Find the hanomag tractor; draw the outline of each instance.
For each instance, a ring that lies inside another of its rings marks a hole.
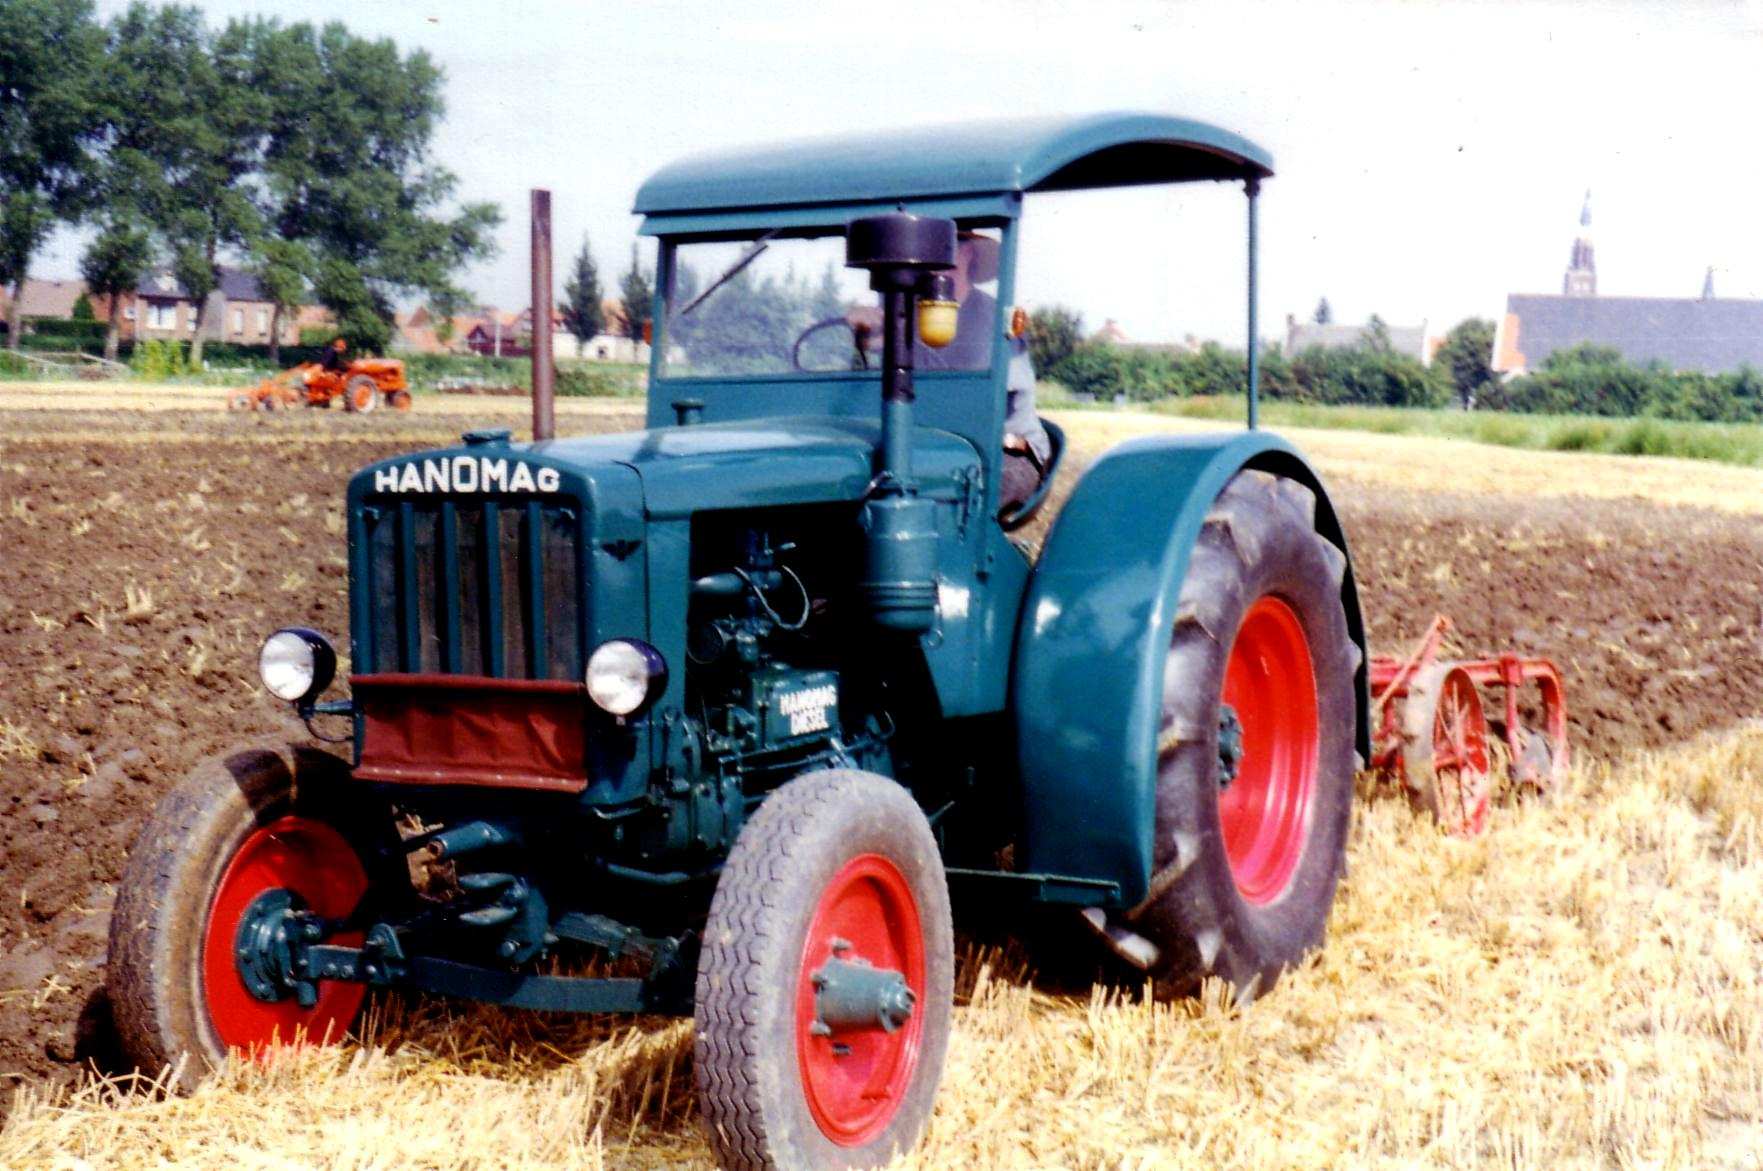
[[[1024,193],[1139,184],[1231,180],[1248,191],[1251,331],[1256,193],[1271,160],[1235,134],[1170,116],[1107,115],[968,125],[691,158],[653,175],[635,205],[660,247],[647,430],[517,444],[503,431],[365,467],[348,485],[351,698],[321,702],[338,657],[319,633],[278,630],[261,649],[263,683],[307,718],[346,717],[350,760],[308,748],[239,750],[202,767],[163,802],[135,848],[114,912],[108,980],[121,1035],[135,1061],[196,1079],[233,1049],[344,1033],[370,988],[418,989],[536,1010],[695,1014],[695,1080],[711,1145],[728,1167],[869,1166],[914,1143],[929,1116],[949,1037],[954,972],[950,887],[1063,913],[1167,996],[1213,977],[1257,995],[1321,941],[1343,857],[1355,768],[1369,750],[1362,629],[1343,533],[1319,478],[1290,445],[1262,431],[1133,440],[1087,469],[1034,562],[1006,531],[1034,514],[1053,478],[999,518],[1015,266]],[[878,353],[848,295],[787,319],[756,263],[767,250],[791,272],[850,272],[880,299]],[[959,238],[996,242],[995,291],[971,302],[950,293]],[[917,333],[945,343],[958,305],[962,328],[984,331],[965,364],[938,361]],[[603,962],[560,975],[553,956],[578,949]]]

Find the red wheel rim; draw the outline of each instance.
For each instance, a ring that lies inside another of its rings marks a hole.
[[[1434,719],[1432,767],[1438,817],[1448,832],[1458,836],[1474,836],[1484,830],[1492,797],[1487,746],[1487,728],[1480,698],[1473,682],[1466,672],[1454,669],[1445,674]]]
[[[1286,891],[1302,857],[1312,819],[1319,749],[1319,722],[1313,661],[1303,629],[1292,607],[1274,596],[1263,596],[1250,607],[1237,632],[1226,667],[1223,700],[1233,708],[1242,726],[1243,749],[1236,775],[1219,795],[1219,812],[1230,869],[1242,898],[1260,906],[1274,901]]]
[[[796,1041],[800,1075],[810,1112],[823,1134],[837,1145],[858,1147],[884,1131],[905,1098],[918,1062],[925,1000],[925,951],[919,915],[912,892],[900,870],[884,856],[865,853],[845,864],[826,886],[816,906],[804,944],[796,989]],[[879,1027],[840,1030],[835,1036],[816,1036],[809,1030],[817,1018],[813,975],[833,956],[835,940],[851,944],[840,958],[902,972],[919,1005],[904,1025],[891,1034]],[[835,1043],[849,1048],[842,1057],[835,1050]]]
[[[320,983],[318,1001],[311,1009],[302,1008],[292,996],[276,1002],[259,1001],[246,987],[236,965],[234,951],[240,920],[247,907],[263,892],[280,888],[294,892],[308,909],[325,918],[343,918],[354,910],[367,887],[366,875],[354,851],[337,831],[321,822],[288,815],[251,833],[228,862],[210,907],[203,952],[203,987],[211,1023],[227,1048],[256,1049],[275,1042],[292,1043],[301,1029],[310,1042],[339,1041],[355,1017],[367,990],[360,983],[327,981]],[[358,932],[338,932],[328,942],[358,947],[364,937]]]

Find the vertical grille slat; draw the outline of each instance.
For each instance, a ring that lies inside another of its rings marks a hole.
[[[500,508],[495,502],[484,505],[480,552],[483,577],[488,674],[493,677],[506,677],[502,592],[501,585],[502,579],[499,532],[500,528]]]
[[[442,671],[449,673],[462,672],[461,635],[461,591],[458,559],[457,508],[452,502],[444,502],[441,506],[436,544],[440,571],[439,599],[440,603],[439,631]]]
[[[540,601],[545,598],[543,543],[544,525],[538,502],[529,502],[526,507],[522,531],[524,542],[524,597],[530,601],[526,608],[527,616],[529,677],[547,678],[546,608]]]
[[[359,570],[369,606],[357,638],[366,671],[459,674],[510,678],[579,679],[582,671],[581,520],[576,507],[536,502],[512,504],[451,500],[363,507],[359,517],[362,550]]]
[[[410,672],[420,671],[420,606],[416,576],[415,506],[409,503],[401,503],[399,507],[398,534],[397,612],[400,618],[399,671]]]

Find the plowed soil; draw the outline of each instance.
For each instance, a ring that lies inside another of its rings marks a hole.
[[[201,757],[242,742],[307,733],[256,685],[254,654],[265,631],[295,621],[341,634],[347,627],[341,491],[348,473],[375,457],[446,441],[468,422],[305,417],[239,419],[174,412],[77,415],[0,411],[0,996],[0,1091],[16,1079],[71,1078],[86,1059],[107,1062],[101,980],[108,907],[131,840],[159,795]],[[1507,648],[1554,657],[1565,670],[1577,749],[1583,757],[1613,759],[1633,749],[1668,744],[1763,714],[1763,523],[1753,517],[1608,499],[1475,497],[1366,484],[1348,472],[1332,479],[1353,546],[1374,652],[1400,653],[1437,611],[1453,615],[1461,652]],[[638,425],[634,413],[572,418],[565,430],[612,430]]]

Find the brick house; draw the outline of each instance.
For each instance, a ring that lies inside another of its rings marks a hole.
[[[72,317],[75,304],[86,291],[85,282],[78,280],[49,280],[37,278],[26,278],[19,299],[22,306],[22,317],[26,322],[36,318],[66,319]],[[0,287],[0,323],[10,319],[12,304],[12,289]]]
[[[121,336],[126,340],[189,340],[194,334],[197,303],[168,269],[156,269],[142,278],[132,295],[122,299]],[[204,330],[205,340],[241,344],[268,345],[275,308],[254,276],[241,270],[221,266],[219,283],[209,297]],[[308,311],[319,307],[302,305],[294,314],[284,314],[280,329],[280,342],[285,345],[297,344],[303,326],[328,324],[330,316],[319,308],[316,321]],[[95,306],[101,319],[108,313],[108,304]]]

